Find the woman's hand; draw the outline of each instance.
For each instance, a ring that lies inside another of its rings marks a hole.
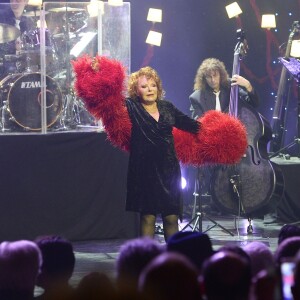
[[[92,59],[91,66],[94,71],[98,71],[99,69],[99,63],[97,58],[95,57]]]

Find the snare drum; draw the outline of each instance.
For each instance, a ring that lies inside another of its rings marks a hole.
[[[41,130],[41,73],[33,73],[31,74],[15,74],[5,77],[0,83],[0,88],[2,92],[2,99],[7,101],[8,112],[10,115],[12,120],[20,126],[28,130]],[[62,111],[62,95],[59,85],[50,77],[46,75],[46,99],[47,121],[47,127],[49,127],[55,123],[59,117]]]

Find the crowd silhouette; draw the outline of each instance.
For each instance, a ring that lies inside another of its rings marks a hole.
[[[47,236],[39,237],[34,241],[25,240],[11,241],[5,241],[0,244],[0,300],[94,300],[101,299],[116,300],[120,299],[165,300],[178,300],[182,299],[197,300],[277,300],[285,299],[282,295],[282,284],[281,265],[287,261],[292,264],[293,269],[289,278],[291,299],[300,300],[300,243],[299,228],[295,225],[284,225],[278,235],[278,245],[273,253],[264,242],[254,241],[248,242],[243,247],[229,243],[215,250],[208,234],[197,232],[179,232],[175,234],[165,243],[149,237],[140,237],[126,241],[120,248],[115,264],[115,277],[108,276],[103,270],[99,270],[84,274],[75,286],[70,283],[76,262],[72,242],[60,236]],[[40,287],[43,292],[36,294],[36,287]]]

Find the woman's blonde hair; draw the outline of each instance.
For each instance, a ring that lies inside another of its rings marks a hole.
[[[220,76],[220,85],[224,87],[229,86],[229,76],[226,70],[224,63],[219,60],[215,58],[208,58],[203,61],[199,67],[196,74],[194,82],[194,90],[202,90],[207,89],[208,85],[205,76],[210,73],[210,72],[215,71],[219,72]]]
[[[128,95],[131,99],[136,100],[139,98],[137,87],[138,87],[138,78],[142,76],[144,76],[148,79],[153,79],[155,82],[157,86],[158,92],[158,99],[156,100],[162,100],[164,96],[165,93],[162,87],[162,83],[160,78],[157,72],[152,68],[148,66],[146,66],[131,74],[128,81]]]

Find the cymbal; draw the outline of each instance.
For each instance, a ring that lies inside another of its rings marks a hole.
[[[39,17],[41,14],[41,10],[35,10],[31,11],[28,11],[23,13],[23,16],[32,17]],[[50,12],[46,11],[45,10],[45,14],[47,14]]]
[[[20,35],[20,30],[14,26],[9,25],[1,23],[0,24],[0,43],[6,43],[17,39]]]
[[[73,12],[84,11],[86,10],[81,8],[67,7],[57,7],[59,8],[53,8],[48,10],[51,12]]]

